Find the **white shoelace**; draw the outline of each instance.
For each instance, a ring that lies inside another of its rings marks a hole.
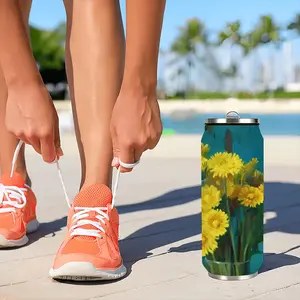
[[[77,211],[73,216],[73,224],[70,228],[71,236],[81,236],[102,237],[101,233],[106,232],[101,224],[105,224],[105,219],[109,221],[108,211],[108,207],[74,207],[74,210]],[[24,194],[25,189],[21,189],[17,187],[11,187],[0,185],[0,203],[7,204],[17,208],[22,207],[26,205],[26,198]],[[58,160],[56,162],[58,173],[61,183],[66,201],[69,208],[71,208],[71,202],[69,197],[67,191]],[[112,209],[115,205],[120,175],[120,169],[118,167],[115,182],[112,192],[113,195],[112,200]],[[13,157],[11,173],[10,175],[12,178],[15,168],[15,166],[19,152],[24,142],[20,141],[17,146]],[[134,168],[139,162],[138,160],[136,163],[130,164],[119,161],[120,165],[125,168]],[[88,219],[90,211],[96,213],[95,217],[99,222],[90,220]],[[85,229],[81,227],[85,225],[90,225],[96,229]],[[14,209],[12,208],[0,208],[0,213],[2,209],[3,210]],[[6,200],[1,202],[2,197],[5,196]],[[16,201],[11,200],[15,199]]]
[[[20,188],[16,186],[7,186],[3,184],[0,183],[0,213],[3,213],[16,212],[16,208],[17,209],[23,208],[26,204],[26,198],[25,193],[29,187],[25,185],[25,188]],[[14,170],[17,157],[20,150],[22,146],[23,145],[19,143],[14,154],[11,173],[9,177],[12,177]],[[7,206],[8,207],[3,207],[3,206]]]
[[[2,213],[15,212],[17,208],[23,208],[26,204],[26,199],[25,192],[28,190],[25,188],[21,188],[14,186],[6,186],[0,183],[0,213]],[[9,206],[7,207],[1,207],[3,206]]]

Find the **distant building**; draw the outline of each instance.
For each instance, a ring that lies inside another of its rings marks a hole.
[[[300,66],[298,65],[294,67],[294,78],[296,83],[300,83]]]
[[[285,90],[289,92],[300,92],[300,66],[298,65],[293,68],[293,78],[292,82],[287,82],[285,86]]]
[[[298,82],[294,83],[287,83],[285,87],[285,91],[290,92],[300,92],[300,82],[296,83]]]

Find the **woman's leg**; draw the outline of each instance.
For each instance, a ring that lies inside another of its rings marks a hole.
[[[81,187],[83,187],[74,199],[72,207],[69,211],[69,231],[62,245],[59,249],[50,273],[51,277],[55,278],[81,280],[97,279],[98,280],[119,278],[125,275],[126,270],[122,262],[118,244],[118,232],[119,218],[116,209],[111,207],[112,201],[112,194],[109,188],[111,177],[112,146],[110,132],[110,121],[113,107],[119,93],[123,74],[124,52],[124,34],[119,4],[118,0],[65,0],[67,15],[67,69],[75,119],[76,130],[82,166],[82,178]]]
[[[1,67],[0,68],[0,169],[1,173],[10,173],[13,155],[17,145],[18,141],[16,137],[8,132],[5,125],[5,114],[7,95],[7,90]],[[24,151],[24,146],[20,152],[16,165],[16,170],[27,182],[27,184],[30,184],[29,179],[27,175],[25,162]],[[28,28],[28,21],[30,12],[31,4],[32,0],[19,0],[20,6],[25,24]]]
[[[1,196],[0,203],[0,248],[5,247],[19,247],[25,245],[28,241],[27,233],[35,231],[38,227],[38,223],[36,219],[36,198],[32,190],[26,187],[24,183],[31,185],[26,169],[24,153],[24,148],[21,150],[16,163],[16,170],[19,174],[15,174],[10,178],[13,156],[18,142],[17,138],[6,130],[5,121],[5,116],[7,97],[7,90],[3,74],[0,67],[0,167],[1,175],[0,179],[6,194]],[[31,0],[19,0],[20,7],[22,12],[24,22],[28,28],[28,21],[31,4]],[[21,201],[16,201],[17,198]],[[26,196],[26,202],[24,198]]]
[[[110,132],[110,122],[112,110],[120,89],[123,74],[125,50],[125,45],[123,27],[119,4],[119,0],[96,0],[82,1],[64,0],[67,16],[66,65],[72,100],[77,140],[80,153],[82,172],[81,188],[94,184],[101,184],[110,185],[111,177],[112,146]]]

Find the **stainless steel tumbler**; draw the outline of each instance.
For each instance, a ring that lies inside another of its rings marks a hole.
[[[224,119],[207,119],[205,129],[201,142],[202,206],[202,262],[211,277],[223,280],[237,280],[248,279],[256,276],[263,262],[263,234],[264,228],[263,224],[264,202],[264,154],[263,139],[259,126],[259,119],[242,118],[235,112],[229,112]]]

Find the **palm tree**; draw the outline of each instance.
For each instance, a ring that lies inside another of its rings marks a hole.
[[[252,31],[251,36],[251,40],[253,48],[257,48],[261,46],[266,46],[268,45],[275,46],[275,50],[279,48],[283,40],[280,34],[280,27],[277,25],[272,16],[268,15],[265,15],[260,17],[259,21]],[[274,50],[274,46],[272,50],[271,48],[269,54],[269,59],[270,65],[274,65],[274,59],[272,53]],[[271,78],[265,79],[265,83],[268,85],[270,84]],[[269,76],[270,78],[273,71],[269,70]]]
[[[229,68],[222,73],[227,77],[230,77],[236,80],[239,70],[239,65],[236,61],[236,54],[233,50],[238,47],[242,49],[244,56],[249,54],[251,47],[251,43],[247,40],[249,40],[248,35],[243,35],[241,32],[241,22],[237,20],[236,22],[227,23],[225,30],[221,31],[219,34],[218,45],[222,45],[228,43],[230,47],[229,60]]]
[[[291,23],[290,22],[286,28],[288,31],[292,32],[291,40],[287,46],[289,50],[285,53],[288,57],[289,55],[288,60],[290,63],[292,60],[292,49],[293,41],[291,41],[300,37],[300,15],[298,12],[294,18],[294,19]],[[295,81],[298,82],[299,82],[299,66],[295,66],[293,69],[293,76]],[[287,76],[289,79],[289,76],[291,69],[290,70],[291,66],[290,64],[287,68]]]
[[[53,30],[42,30],[36,27],[32,26],[30,27],[31,45],[33,54],[38,65],[40,73],[53,99],[63,99],[66,95],[67,88],[67,84],[64,59],[65,55],[64,48],[66,32],[66,27],[64,23],[63,23]]]
[[[241,41],[240,26],[241,26],[240,21],[236,21],[231,23],[227,23],[225,30],[220,32],[219,35],[218,44],[219,46],[225,44],[223,43],[229,42],[230,47],[229,60],[229,68],[222,73],[227,77],[230,77],[235,78],[237,74],[238,71],[238,67],[236,62],[234,62],[234,54],[233,50],[234,46],[239,45],[240,39]]]
[[[175,58],[168,64],[171,65],[176,64],[181,71],[178,73],[183,74],[183,73],[187,74],[186,87],[187,92],[191,92],[191,78],[192,70],[197,63],[201,61],[200,57],[198,55],[198,45],[200,44],[207,45],[207,33],[203,22],[196,18],[194,18],[187,21],[184,27],[179,28],[179,33],[177,37],[171,46],[171,52],[175,53]],[[183,62],[183,67],[181,66]]]
[[[184,92],[184,84],[181,83],[184,82],[184,79],[187,78],[188,74],[186,74],[186,69],[183,67],[179,67],[175,70],[177,71],[173,73],[170,79],[172,80],[176,80],[176,87],[177,95],[178,97],[182,97],[184,98],[186,96]]]
[[[65,24],[60,24],[56,29],[49,31],[41,30],[33,26],[30,27],[31,44],[32,48],[33,54],[39,66],[40,70],[47,69],[59,69],[63,68],[64,64],[64,53],[65,31]]]
[[[252,41],[254,46],[260,44],[277,43],[281,42],[280,33],[280,27],[276,24],[271,15],[264,15],[260,17],[259,21],[252,32]]]
[[[294,32],[296,33],[296,37],[299,37],[300,35],[300,14],[298,14],[300,13],[296,14],[295,18],[289,25],[288,23],[287,30],[295,31]]]

